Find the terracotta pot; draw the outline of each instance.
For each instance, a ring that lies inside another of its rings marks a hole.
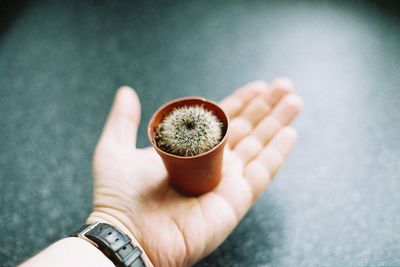
[[[148,127],[148,137],[156,152],[160,155],[168,173],[171,185],[178,191],[187,195],[196,196],[209,192],[217,186],[221,179],[224,147],[227,140],[229,119],[225,113],[216,103],[201,97],[187,97],[173,100],[159,108],[154,114],[150,120]],[[180,156],[168,153],[160,149],[155,142],[155,134],[158,124],[175,108],[185,106],[193,106],[200,105],[206,109],[213,112],[223,124],[222,135],[222,140],[217,145],[207,152],[194,156]]]

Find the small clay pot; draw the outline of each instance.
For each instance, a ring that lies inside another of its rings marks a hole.
[[[159,108],[154,114],[150,120],[148,127],[148,137],[156,152],[160,155],[168,173],[171,185],[178,191],[186,195],[197,196],[209,192],[217,186],[221,179],[224,148],[227,141],[229,119],[224,111],[214,102],[200,97],[186,97],[173,100]],[[165,116],[169,114],[173,109],[184,106],[194,106],[199,105],[207,110],[212,111],[223,124],[222,131],[222,139],[217,145],[207,152],[193,156],[178,156],[164,151],[157,146],[155,139],[155,133],[158,126]]]

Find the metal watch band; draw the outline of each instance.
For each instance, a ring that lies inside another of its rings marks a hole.
[[[69,236],[74,237],[80,237],[92,243],[101,251],[118,267],[144,267],[146,266],[141,257],[142,252],[140,248],[136,246],[136,248],[131,242],[131,238],[116,228],[106,223],[97,222],[91,225],[84,225],[77,231],[74,232]]]

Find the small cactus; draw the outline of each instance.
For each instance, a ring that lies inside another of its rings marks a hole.
[[[158,126],[156,130],[155,139],[157,146],[164,151],[173,154],[181,156],[194,156],[208,151],[218,144],[221,140],[222,136],[222,123],[212,112],[207,110],[201,106],[197,105],[195,106],[184,106],[173,109],[170,114],[167,115]]]

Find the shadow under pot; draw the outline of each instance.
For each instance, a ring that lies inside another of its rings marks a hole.
[[[162,159],[168,173],[170,184],[178,191],[184,194],[192,196],[198,196],[214,189],[221,180],[224,148],[227,141],[229,119],[224,111],[215,102],[199,97],[187,97],[173,100],[159,108],[154,114],[150,120],[148,127],[148,136],[151,143]]]

